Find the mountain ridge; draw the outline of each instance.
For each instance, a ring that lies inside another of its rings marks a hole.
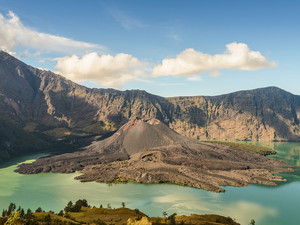
[[[252,90],[246,90],[215,96],[186,96],[166,98],[151,94],[142,90],[131,90],[121,91],[113,89],[100,89],[84,87],[50,71],[40,70],[27,65],[14,57],[2,51],[0,55],[0,112],[2,116],[8,118],[16,123],[18,127],[31,134],[41,134],[53,141],[69,138],[72,142],[78,137],[94,135],[102,135],[114,131],[134,117],[147,118],[157,118],[179,133],[197,139],[244,140],[261,141],[300,141],[300,96],[292,94],[276,87],[259,88]],[[0,151],[8,151],[14,154],[13,143],[9,143],[10,149],[0,149]]]

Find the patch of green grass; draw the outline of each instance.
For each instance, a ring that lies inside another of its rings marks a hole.
[[[113,123],[103,122],[104,121],[100,121],[93,124],[87,126],[82,129],[85,132],[92,134],[105,134],[109,132],[111,132],[117,130],[118,127]]]
[[[57,215],[49,212],[38,212],[40,213],[34,212],[36,213],[33,213],[34,218],[38,221],[40,222],[44,222],[43,221],[45,217],[45,216],[50,215],[51,219],[51,222],[54,224],[63,224],[63,222],[66,222],[68,224],[80,224],[80,223],[75,221],[71,219],[65,218],[67,217]]]
[[[272,155],[276,154],[276,151],[274,149],[267,147],[260,146],[251,144],[240,143],[234,142],[220,141],[216,141],[206,140],[202,142],[216,143],[217,144],[229,146],[240,150],[248,151],[257,153],[265,156],[268,155]]]
[[[128,219],[130,218],[134,219],[141,218],[147,215],[139,211],[134,210],[126,208],[111,209],[103,208],[90,208],[82,207],[80,211],[81,212],[69,212],[70,217],[76,221],[78,221],[82,223],[92,223],[95,221],[100,220],[106,223],[107,224],[126,224]]]

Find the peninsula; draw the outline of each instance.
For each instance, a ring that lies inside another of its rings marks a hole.
[[[134,118],[124,125],[110,137],[100,141],[96,140],[84,148],[80,151],[53,156],[39,159],[31,164],[21,164],[16,171],[23,174],[44,173],[50,172],[61,173],[71,173],[79,170],[82,174],[75,178],[82,181],[113,182],[124,182],[131,181],[139,183],[158,183],[169,182],[203,189],[215,192],[222,192],[225,190],[219,186],[231,185],[236,186],[246,186],[250,183],[258,183],[268,185],[276,185],[275,181],[284,181],[281,177],[272,174],[292,170],[289,164],[278,160],[272,159],[260,154],[248,151],[244,151],[233,147],[215,143],[201,142],[181,135],[174,131],[157,119],[144,119]]]

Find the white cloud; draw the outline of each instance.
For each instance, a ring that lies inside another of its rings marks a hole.
[[[87,54],[80,58],[76,55],[69,57],[56,58],[57,63],[55,67],[63,75],[67,78],[71,80],[76,82],[89,81],[94,81],[101,85],[110,87],[121,88],[126,82],[135,81],[138,77],[146,75],[143,69],[144,64],[136,58],[128,54],[120,53],[114,56],[108,55],[103,55],[99,56],[95,51],[91,53]]]
[[[25,26],[23,24],[17,15],[10,11],[6,17],[0,14],[0,49],[5,51],[10,52],[17,47],[21,47],[32,48],[38,51],[54,52],[67,53],[85,53],[88,51],[102,50],[104,47],[97,45],[84,42],[77,41],[64,37],[39,32]],[[26,51],[25,54],[26,57]]]
[[[200,52],[195,50],[191,48],[187,49],[176,56],[176,58],[166,58],[162,60],[162,63],[154,67],[152,73],[153,76],[189,76],[197,74],[200,74],[205,71],[213,71],[217,71],[221,69],[244,70],[258,70],[263,68],[267,68],[274,67],[277,65],[275,62],[270,62],[258,51],[253,51],[244,43],[238,43],[234,42],[226,45],[227,49],[225,53],[221,54],[211,55]],[[215,72],[211,75],[220,75]]]

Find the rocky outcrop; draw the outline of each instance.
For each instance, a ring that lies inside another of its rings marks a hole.
[[[131,119],[135,117],[148,118],[157,118],[179,133],[189,137],[201,139],[256,140],[273,141],[300,140],[300,97],[275,87],[265,88],[248,91],[244,91],[213,97],[205,96],[164,98],[140,90],[120,91],[112,89],[92,89],[77,84],[49,71],[40,70],[27,65],[17,59],[2,51],[0,55],[0,115],[13,121],[22,129],[38,138],[47,137],[47,142],[68,137],[80,137],[94,135],[101,135],[116,130]]]

